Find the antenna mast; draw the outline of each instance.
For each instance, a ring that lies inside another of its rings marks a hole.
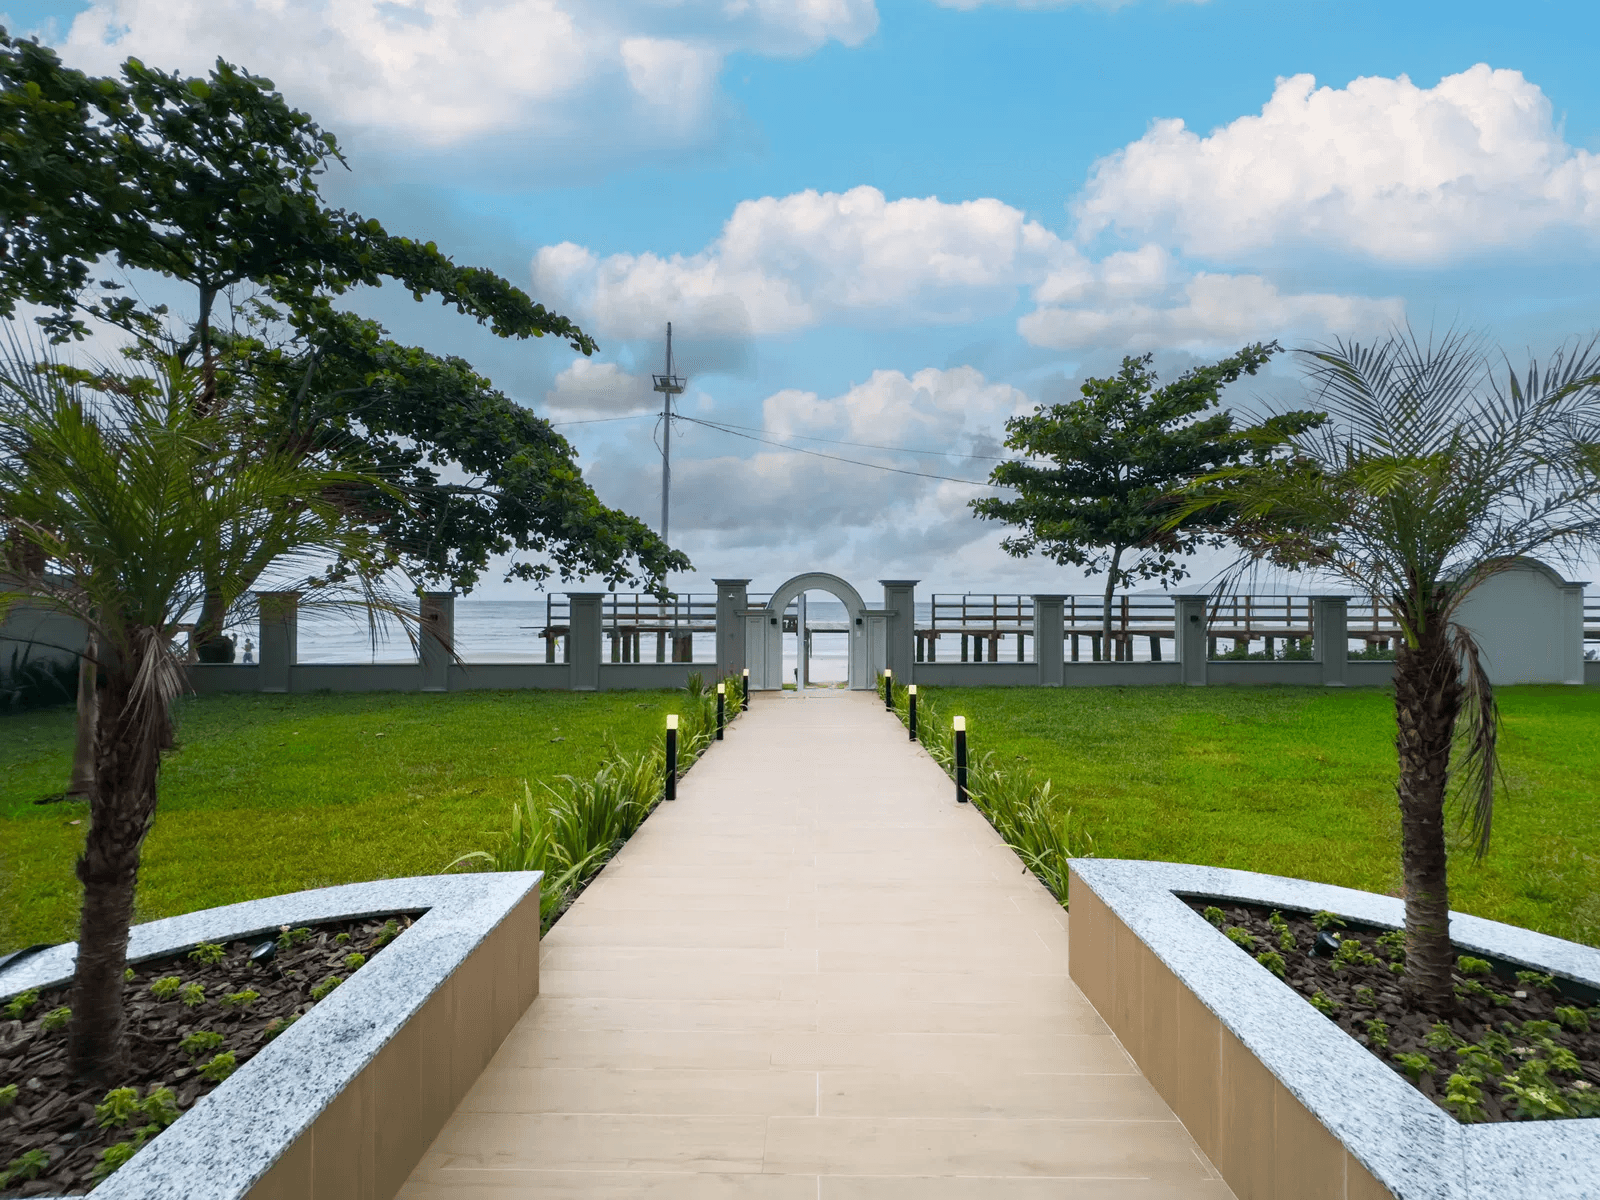
[[[667,326],[665,373],[653,375],[653,390],[663,394],[662,485],[662,501],[660,534],[664,542],[668,539],[671,471],[670,466],[670,445],[672,413],[672,397],[683,393],[686,381],[674,373],[672,350],[672,329],[670,321]]]

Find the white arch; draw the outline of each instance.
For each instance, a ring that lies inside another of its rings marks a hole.
[[[857,590],[842,578],[823,572],[809,572],[795,576],[780,586],[773,594],[763,616],[764,677],[770,687],[782,686],[782,616],[789,604],[803,592],[815,590],[830,592],[844,605],[850,621],[848,663],[848,688],[867,689],[874,687],[868,656],[868,641],[865,618],[866,606]]]

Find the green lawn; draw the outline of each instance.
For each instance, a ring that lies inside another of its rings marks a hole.
[[[1385,691],[1227,688],[1019,689],[927,689],[943,716],[966,715],[972,752],[989,751],[1050,778],[1073,827],[1086,826],[1098,855],[1202,863],[1294,876],[1398,895],[1398,844],[1392,695]],[[1501,690],[1503,762],[1509,787],[1497,806],[1492,850],[1481,866],[1465,851],[1452,858],[1452,904],[1456,909],[1600,946],[1600,689],[1528,686]]]
[[[630,751],[658,736],[673,693],[566,693],[518,691],[444,694],[237,695],[185,699],[179,704],[177,748],[163,763],[159,811],[144,851],[135,919],[146,920],[237,901],[337,883],[438,872],[460,854],[486,845],[485,832],[504,827],[509,802],[521,795],[521,781],[592,772],[604,757],[608,738]],[[34,803],[64,786],[70,762],[74,713],[65,707],[0,717],[0,950],[74,938],[79,888],[72,871],[87,816],[86,803]]]

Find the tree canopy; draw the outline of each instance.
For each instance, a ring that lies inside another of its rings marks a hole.
[[[990,483],[1014,490],[1016,495],[976,499],[971,505],[978,518],[1003,522],[1021,530],[1003,539],[1002,547],[1016,558],[1040,554],[1055,562],[1106,575],[1102,635],[1109,649],[1112,593],[1136,579],[1174,583],[1188,574],[1183,558],[1203,547],[1223,544],[1212,518],[1198,514],[1173,521],[1171,494],[1197,477],[1266,452],[1289,433],[1316,423],[1317,413],[1295,412],[1240,426],[1229,411],[1220,411],[1222,387],[1255,373],[1281,348],[1275,343],[1249,345],[1219,362],[1190,370],[1169,384],[1160,384],[1150,355],[1125,357],[1116,375],[1086,380],[1076,401],[1039,406],[1034,412],[1008,419],[1006,446],[1027,456],[1006,461],[991,471]]]

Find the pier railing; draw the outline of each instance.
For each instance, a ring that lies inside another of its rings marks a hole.
[[[601,601],[601,626],[612,663],[664,662],[689,663],[696,661],[694,639],[696,634],[715,636],[717,600],[715,594],[687,593],[664,600],[650,594],[608,593]],[[552,594],[546,597],[546,620],[538,635],[545,641],[545,662],[566,661],[566,642],[571,630],[570,600],[563,594]]]

